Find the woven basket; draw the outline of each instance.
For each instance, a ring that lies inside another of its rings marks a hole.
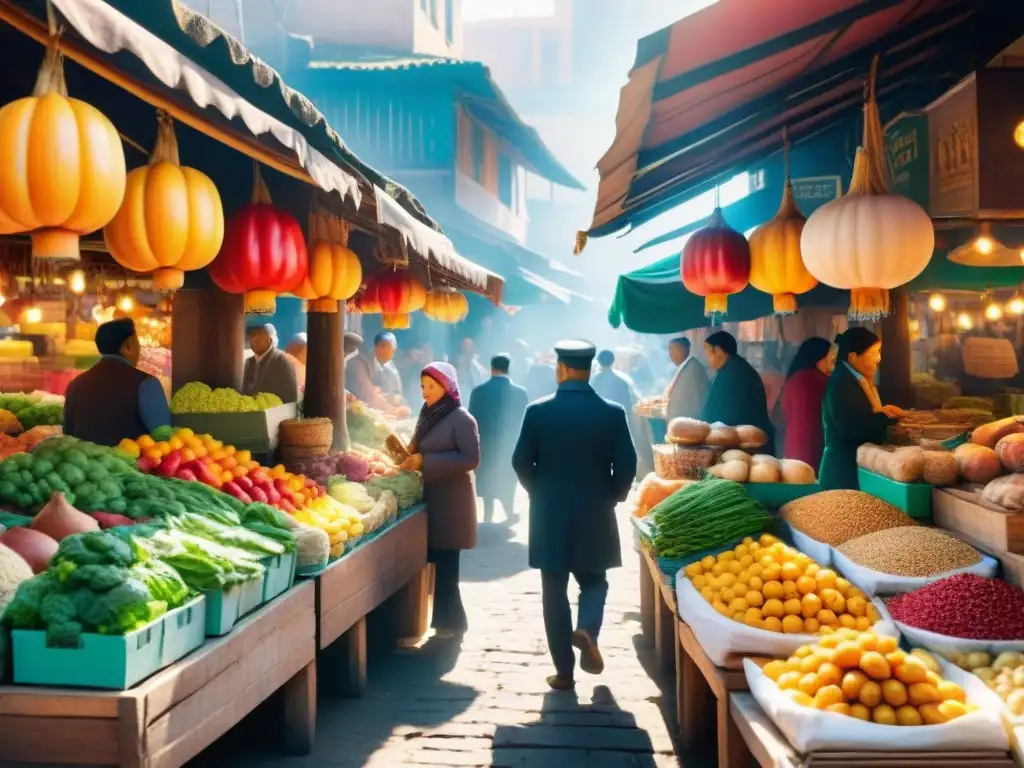
[[[328,451],[333,441],[333,423],[327,419],[290,419],[281,422],[279,429],[279,447],[284,448],[324,448],[323,454]]]
[[[697,480],[701,479],[709,468],[714,465],[725,449],[717,447],[705,446],[687,446],[663,444],[653,446],[655,470],[659,478],[667,480],[680,480],[684,479]]]
[[[979,378],[1000,380],[1014,378],[1018,372],[1018,365],[1014,346],[1008,339],[996,338],[970,337],[963,342],[962,351],[965,374]]]
[[[279,446],[276,452],[276,456],[279,462],[286,465],[296,462],[302,462],[326,456],[330,453],[330,446]]]

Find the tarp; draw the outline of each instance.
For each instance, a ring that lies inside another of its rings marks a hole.
[[[857,123],[862,106],[864,81],[874,54],[881,54],[877,93],[884,120],[929,103],[1024,34],[1024,3],[990,0],[721,0],[713,5],[641,40],[629,81],[621,90],[614,143],[597,164],[601,180],[590,236],[605,235],[643,222],[778,151],[782,144],[781,129],[786,126],[794,144],[839,124]]]
[[[637,332],[653,334],[669,334],[712,325],[704,315],[704,299],[687,291],[681,283],[679,256],[671,256],[638,270],[620,276],[609,315],[609,321],[614,328],[623,325]],[[908,285],[910,291],[953,290],[968,290],[982,292],[989,289],[1014,287],[1024,283],[1024,267],[986,269],[959,265],[948,261],[945,252],[936,252],[926,271]],[[724,319],[733,322],[752,320],[772,314],[772,297],[749,287],[740,293],[729,297],[727,314]],[[849,292],[820,285],[811,291],[798,297],[799,306],[805,308],[835,308],[838,314],[844,314],[849,304]]]

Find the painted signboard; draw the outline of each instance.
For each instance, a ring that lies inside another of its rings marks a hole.
[[[840,175],[799,178],[795,178],[791,181],[795,198],[799,209],[805,216],[809,216],[815,210],[826,203],[839,198],[842,194],[842,181]]]
[[[916,202],[927,210],[929,201],[929,166],[928,117],[923,114],[903,114],[890,123],[885,130],[886,147],[892,176],[892,191]]]

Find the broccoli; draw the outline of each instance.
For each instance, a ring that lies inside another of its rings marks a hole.
[[[60,647],[78,647],[83,626],[76,619],[76,606],[74,602],[66,593],[56,592],[50,592],[42,601],[40,616],[46,627],[48,644]]]
[[[90,565],[110,565],[128,567],[140,560],[131,543],[123,539],[117,534],[110,531],[97,531],[69,536],[61,542],[52,563],[58,565],[67,560],[79,566]]]
[[[55,578],[46,572],[25,581],[20,584],[13,599],[7,606],[0,620],[6,626],[13,629],[37,629],[42,628],[44,624],[41,615],[42,603],[47,596],[59,587]]]

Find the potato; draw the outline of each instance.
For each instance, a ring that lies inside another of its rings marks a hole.
[[[815,470],[809,465],[804,462],[793,459],[784,459],[780,461],[781,479],[783,483],[792,484],[812,484],[816,482]]]
[[[742,461],[749,464],[752,458],[750,454],[745,451],[738,449],[731,449],[724,452],[720,458],[718,463],[726,463],[732,461]]]
[[[777,462],[770,463],[766,462],[755,463],[750,466],[749,472],[748,481],[752,483],[777,483],[781,481],[781,472]]]
[[[723,479],[731,480],[742,483],[747,482],[750,468],[746,461],[735,460],[713,466],[708,470],[712,476]]]

